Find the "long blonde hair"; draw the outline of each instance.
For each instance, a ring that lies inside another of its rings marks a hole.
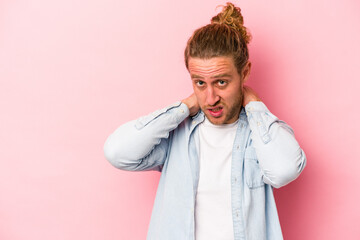
[[[188,40],[184,55],[185,55],[185,62],[187,69],[189,57],[208,59],[209,58],[223,56],[228,56],[232,57],[238,72],[240,74],[243,68],[246,64],[249,58],[248,44],[251,40],[251,36],[247,29],[243,24],[244,23],[240,8],[236,7],[231,3],[229,2],[223,7],[222,11],[211,19],[211,23],[196,30]]]

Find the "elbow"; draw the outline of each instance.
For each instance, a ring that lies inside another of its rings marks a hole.
[[[301,152],[297,158],[296,157],[294,161],[282,161],[283,163],[275,169],[270,172],[269,173],[264,175],[264,181],[271,185],[275,188],[279,188],[284,186],[297,179],[303,170],[306,164],[306,157],[303,151],[300,148]]]
[[[115,167],[117,167],[117,162],[119,161],[116,161],[116,154],[115,150],[108,141],[109,140],[108,138],[103,147],[103,149],[105,158],[107,159],[109,163]]]
[[[110,148],[108,148],[104,146],[104,155],[105,157],[111,165],[118,169],[123,170],[129,171],[133,171],[133,166],[130,164],[129,164],[131,161],[125,159],[117,156],[117,152]]]
[[[300,174],[295,168],[285,168],[287,169],[282,169],[282,171],[278,171],[272,174],[273,175],[266,176],[266,177],[268,181],[267,182],[275,188],[280,188],[288,184],[297,178]]]
[[[105,143],[103,149],[105,158],[106,158],[111,165],[118,169],[126,171],[138,171],[150,169],[150,166],[147,165],[147,161],[143,161],[143,159],[138,160],[132,156],[126,153],[133,152],[126,147],[121,144],[114,144],[111,140],[111,136],[110,136]],[[161,171],[159,167],[158,166],[155,170]]]
[[[113,153],[104,147],[104,155],[105,157],[111,165],[115,166],[115,161],[113,155],[114,157]]]
[[[158,162],[148,161],[147,158],[151,153],[154,146],[149,143],[149,139],[145,139],[144,143],[140,144],[147,132],[141,134],[138,130],[134,129],[135,121],[131,121],[121,126],[112,133],[106,140],[103,146],[103,151],[105,157],[111,165],[118,169],[129,171],[139,171],[153,168],[152,164],[156,164]]]
[[[121,160],[123,159],[119,156],[119,151],[121,150],[116,144],[116,148],[115,146],[111,141],[111,135],[106,141],[103,147],[104,155],[105,157],[111,165],[119,169],[121,169],[125,170],[126,167],[124,166],[125,160]]]

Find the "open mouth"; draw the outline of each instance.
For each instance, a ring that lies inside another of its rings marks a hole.
[[[208,108],[208,110],[209,114],[214,117],[219,117],[221,116],[223,111],[223,107],[222,107],[218,106],[220,107]]]

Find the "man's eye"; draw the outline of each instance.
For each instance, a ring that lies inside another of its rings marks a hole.
[[[220,86],[225,86],[226,85],[226,81],[222,80],[219,80],[218,83]]]
[[[198,86],[203,86],[204,84],[204,82],[202,81],[197,81],[196,84]]]

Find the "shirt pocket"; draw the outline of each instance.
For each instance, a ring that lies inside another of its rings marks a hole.
[[[248,147],[245,152],[244,167],[245,180],[247,184],[250,189],[262,187],[264,186],[263,175],[259,165],[259,164],[254,147]]]

